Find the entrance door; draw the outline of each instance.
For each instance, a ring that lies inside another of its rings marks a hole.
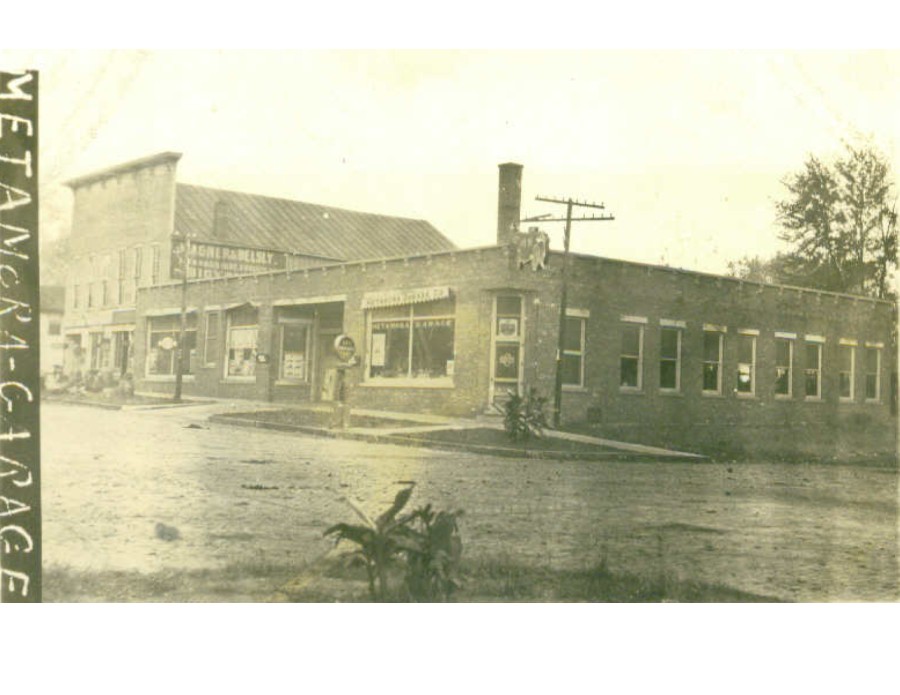
[[[510,392],[521,395],[523,389],[524,327],[523,303],[520,295],[499,295],[494,298],[491,350],[491,375],[489,387],[489,410],[502,411],[503,404],[508,400]]]

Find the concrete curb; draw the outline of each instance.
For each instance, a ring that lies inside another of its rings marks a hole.
[[[214,414],[209,417],[210,422],[236,426],[298,433],[334,439],[345,439],[375,443],[426,448],[450,451],[464,451],[508,458],[548,460],[629,461],[633,462],[646,461],[706,461],[705,457],[687,456],[679,452],[659,453],[633,450],[585,452],[525,450],[484,445],[443,442],[413,435],[391,434],[380,434],[370,431],[334,430],[310,426],[268,422],[251,418],[240,418],[224,415]],[[434,430],[453,429],[436,425]]]

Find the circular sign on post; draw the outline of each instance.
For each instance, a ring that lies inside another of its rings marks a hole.
[[[171,336],[167,336],[158,342],[158,346],[164,350],[171,350],[176,347],[177,343]]]
[[[334,342],[334,349],[337,356],[342,362],[348,362],[353,358],[356,353],[356,348],[355,343],[351,337],[345,334],[342,334],[337,336]]]

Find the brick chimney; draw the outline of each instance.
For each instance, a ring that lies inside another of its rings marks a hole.
[[[504,163],[499,165],[498,221],[497,226],[497,246],[503,246],[508,245],[512,238],[513,230],[518,230],[521,211],[521,186],[523,165],[515,163]]]

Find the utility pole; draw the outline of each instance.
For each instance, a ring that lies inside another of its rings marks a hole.
[[[181,258],[182,273],[180,319],[180,327],[176,358],[175,390],[173,398],[173,402],[180,402],[182,397],[182,387],[185,364],[186,317],[187,311],[187,288],[190,254],[190,236],[186,234],[181,237],[183,242]]]
[[[565,341],[567,298],[567,281],[571,228],[573,222],[610,221],[616,219],[611,215],[591,215],[573,219],[572,212],[574,207],[588,208],[605,210],[605,205],[601,203],[595,203],[568,198],[560,198],[540,196],[536,196],[536,201],[566,205],[566,216],[556,218],[546,215],[526,219],[522,222],[540,221],[542,222],[565,221],[563,266],[561,272],[561,292],[558,341],[556,357],[556,365],[553,418],[553,428],[558,429],[560,425],[562,394],[563,370],[563,360]]]

